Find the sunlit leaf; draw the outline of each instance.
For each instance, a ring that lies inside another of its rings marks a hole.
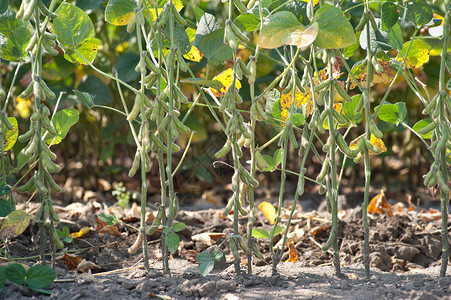
[[[105,9],[105,20],[112,25],[116,25],[120,26],[128,24],[134,12],[137,7],[135,1],[129,0],[109,0],[107,5]]]
[[[15,29],[12,33],[8,38],[6,42],[0,49],[0,58],[13,62],[19,62],[25,59],[27,56],[25,49],[28,44],[30,40],[32,35],[31,31],[27,28],[23,27],[18,27],[20,28]]]
[[[255,238],[261,239],[265,239],[269,237],[269,233],[265,230],[257,228],[253,228],[252,231],[252,236]]]
[[[240,14],[234,21],[233,23],[242,31],[246,31],[253,32],[257,30],[259,28],[260,22],[255,16],[254,14],[250,13],[243,13],[245,14]]]
[[[197,48],[193,45],[191,45],[191,48],[189,52],[182,56],[187,59],[195,62],[199,62],[201,61],[203,57],[203,53]]]
[[[289,258],[285,261],[288,262],[298,262],[298,255],[293,242],[289,242],[291,243],[288,243],[289,249]]]
[[[370,141],[372,145],[380,149],[381,151],[382,152],[378,154],[380,154],[387,151],[387,149],[384,143],[381,139],[376,138],[373,134],[371,134]],[[365,134],[363,134],[356,139],[351,142],[349,146],[350,148],[351,149],[355,149],[358,144],[358,143],[361,138],[365,138]],[[370,156],[375,155],[377,155],[371,151],[369,151]]]
[[[341,10],[340,8],[326,4],[317,10],[313,21],[318,23],[319,30],[314,45],[321,48],[330,49],[335,49],[344,48],[352,45],[356,42],[354,30],[352,26]]]
[[[258,45],[263,48],[270,49],[274,49],[279,47],[287,43],[290,38],[291,34],[296,31],[303,31],[304,28],[299,22],[293,13],[288,11],[281,11],[277,12],[264,20],[262,26],[259,36],[258,41]]]
[[[307,47],[314,42],[317,36],[318,32],[318,25],[315,21],[312,25],[302,30],[297,30],[291,33],[288,37],[287,42],[286,40],[286,45],[291,45],[296,46],[300,48],[304,48]]]
[[[79,113],[76,109],[68,108],[63,110],[56,113],[52,119],[52,122],[57,132],[57,136],[55,137],[46,138],[45,142],[50,145],[51,144],[55,145],[60,143],[66,136],[69,130],[72,126],[78,122],[79,118]]]
[[[305,109],[305,113],[307,117],[312,113],[313,109],[313,105],[312,96],[310,89],[307,85],[305,88],[305,93],[301,93],[296,87],[295,106],[302,109]],[[280,98],[281,116],[281,120],[286,121],[289,115],[289,111],[292,104],[294,89],[288,94],[282,94]]]
[[[408,68],[417,68],[429,61],[429,57],[430,53],[428,44],[422,40],[417,40],[417,39],[412,41],[412,45],[406,58],[406,55],[410,42],[406,42],[403,46],[402,51],[401,49],[401,54],[405,57]],[[398,59],[400,62],[402,59],[400,56]]]
[[[381,12],[382,30],[386,31],[387,30],[394,26],[397,22],[399,17],[399,12],[398,12],[396,4],[387,1],[386,3],[385,1],[381,7]]]
[[[219,97],[225,93],[229,88],[232,84],[233,78],[233,70],[234,69],[230,68],[215,76],[212,80],[220,81],[223,86],[219,91],[217,89],[213,89],[211,90],[213,94],[217,97]],[[235,86],[236,90],[241,88],[241,83],[237,78],[235,81]]]
[[[275,221],[276,211],[275,207],[270,203],[266,201],[264,201],[258,205],[258,208],[268,220],[271,225],[273,225]]]
[[[351,102],[344,102],[343,105],[343,114],[354,124],[359,124],[363,119],[363,111],[358,112],[354,112],[360,100],[361,95],[359,94],[352,97],[353,101]]]
[[[23,211],[19,210],[15,210],[6,216],[0,229],[0,240],[4,240],[8,238],[13,238],[19,236],[28,226],[31,219],[31,216]]]
[[[70,237],[74,238],[72,239],[80,238],[88,234],[89,232],[90,234],[91,229],[88,227],[83,227],[83,228],[79,230],[81,231],[75,232],[70,234]]]
[[[8,117],[8,119],[13,126],[13,129],[11,130],[7,130],[5,136],[4,147],[4,151],[6,151],[12,148],[16,142],[18,137],[19,130],[18,129],[18,123],[16,118],[12,117]]]
[[[5,36],[7,37],[11,35],[15,29],[25,26],[21,18],[17,19],[16,17],[16,13],[12,10],[8,10],[1,14],[0,15],[0,33]],[[6,0],[6,7],[8,6],[8,2]]]
[[[71,62],[75,64],[86,65],[87,63],[82,57],[91,63],[94,61],[100,45],[100,40],[96,38],[87,38],[81,45],[75,48],[78,53],[71,49],[66,49],[65,52],[64,58]],[[81,56],[78,54],[80,52]]]
[[[151,4],[150,5],[151,1],[144,1],[144,3],[148,8],[148,10],[151,15],[151,16],[153,23],[156,19],[155,6],[154,8]],[[157,8],[159,16],[163,10],[164,7],[167,2],[167,0],[157,0]],[[182,1],[180,0],[172,0],[172,2],[176,9],[179,11],[184,7]]]
[[[177,251],[179,245],[180,239],[178,235],[176,233],[172,232],[167,235],[166,241],[168,249],[173,253]]]
[[[379,64],[383,67],[383,72],[379,74],[379,73],[375,72],[371,85],[372,86],[376,84],[384,84],[388,85],[394,77],[395,73],[388,62],[380,59],[378,59]],[[361,67],[361,61],[353,66],[352,70],[357,80],[362,84],[360,85],[366,86],[367,70],[366,66],[363,70]],[[354,81],[350,75],[349,77],[351,81],[350,89],[354,89],[357,85]]]
[[[414,23],[414,24],[419,26],[423,25],[427,23],[431,20],[433,15],[431,7],[425,0],[412,0],[407,3],[407,11],[406,15],[408,19]]]
[[[430,124],[430,123],[434,121],[431,119],[424,119],[419,121],[413,126],[413,130],[418,133],[421,137],[425,139],[429,139],[432,137],[433,131],[433,130],[425,134],[421,134],[417,131],[425,127]]]

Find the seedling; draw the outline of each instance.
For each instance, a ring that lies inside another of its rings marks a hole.
[[[16,263],[12,263],[8,265],[0,267],[0,292],[4,286],[5,280],[8,280],[17,284],[25,286],[37,292],[45,294],[51,295],[52,293],[44,289],[46,287],[52,284],[56,277],[56,272],[50,268],[46,266],[42,265],[36,265],[26,269],[23,265]]]

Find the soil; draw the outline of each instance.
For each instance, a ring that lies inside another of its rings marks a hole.
[[[222,217],[222,204],[214,203],[204,195],[203,199],[182,208],[175,219],[187,225],[180,233],[180,248],[170,256],[171,277],[162,274],[160,243],[161,230],[148,238],[151,270],[148,274],[144,268],[141,248],[136,254],[130,254],[126,251],[135,241],[138,232],[122,224],[117,224],[118,236],[112,231],[99,230],[96,214],[118,211],[122,221],[139,228],[139,220],[136,216],[140,209],[136,204],[130,209],[122,210],[115,206],[107,205],[95,196],[66,206],[62,201],[54,203],[55,210],[61,219],[58,230],[66,226],[74,233],[85,227],[92,228],[89,233],[66,244],[64,250],[85,260],[87,267],[70,270],[60,251],[55,255],[57,278],[47,289],[53,294],[47,296],[7,281],[0,295],[3,299],[204,299],[451,299],[451,288],[450,265],[446,277],[439,278],[441,250],[440,213],[434,209],[439,203],[422,201],[420,207],[411,206],[405,201],[397,201],[387,195],[388,200],[392,205],[390,212],[369,214],[371,261],[371,280],[364,280],[362,241],[363,236],[361,200],[363,195],[359,192],[339,196],[339,242],[342,277],[335,276],[332,250],[323,251],[319,248],[325,243],[330,233],[330,215],[317,194],[305,194],[297,206],[289,232],[297,232],[298,238],[293,241],[298,257],[297,262],[287,262],[288,250],[277,267],[277,273],[273,272],[268,240],[260,239],[256,242],[265,259],[253,258],[253,275],[247,275],[247,256],[242,252],[241,274],[235,274],[228,242],[221,245],[225,258],[216,263],[213,272],[204,277],[199,274],[199,265],[195,259],[196,255],[209,247],[217,247],[232,227],[232,214],[227,218]],[[38,224],[31,224],[23,234],[11,241],[8,246],[11,256],[20,262],[30,266],[38,262]],[[260,210],[256,209],[255,228],[270,230],[270,224]],[[293,202],[289,198],[285,202],[280,225],[285,226]],[[211,233],[213,246],[208,245],[201,241],[193,241],[191,237],[203,233]],[[40,204],[30,202],[24,209],[33,215]],[[257,196],[276,205],[276,200],[267,192]],[[247,217],[240,216],[240,231],[245,235]],[[149,225],[156,208],[150,203],[147,209]]]

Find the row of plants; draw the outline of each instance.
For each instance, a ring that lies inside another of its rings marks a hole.
[[[289,228],[281,223],[287,173],[295,174],[298,178],[294,201],[287,223],[289,225],[299,197],[303,194],[306,180],[316,184],[325,196],[332,221],[330,236],[322,250],[333,248],[336,275],[341,276],[339,254],[337,201],[344,168],[363,163],[365,187],[363,210],[365,278],[370,276],[369,235],[367,211],[371,181],[371,157],[387,151],[382,124],[401,126],[413,132],[429,151],[433,161],[423,181],[427,187],[439,187],[442,206],[442,264],[440,275],[445,277],[449,250],[447,233],[449,198],[451,83],[450,79],[451,57],[449,53],[450,1],[435,3],[418,0],[409,2],[375,1],[352,2],[346,1],[250,1],[245,4],[240,0],[224,1],[222,14],[216,16],[197,6],[177,0],[164,1],[140,0],[110,0],[102,10],[108,29],[99,29],[82,9],[68,2],[31,0],[21,2],[17,12],[5,6],[0,9],[0,32],[4,37],[1,58],[10,62],[11,80],[2,97],[0,136],[1,154],[1,201],[8,204],[4,226],[15,229],[0,235],[5,241],[22,233],[26,226],[14,227],[14,219],[30,221],[31,217],[16,209],[12,190],[37,194],[42,206],[33,218],[40,225],[41,259],[44,263],[47,241],[51,240],[52,252],[64,247],[54,226],[60,219],[53,211],[50,191],[61,192],[51,175],[62,169],[52,148],[65,138],[71,126],[78,122],[79,112],[71,107],[60,110],[61,92],[59,96],[47,84],[43,71],[47,62],[62,56],[71,63],[84,66],[115,86],[119,106],[100,104],[92,94],[80,88],[72,91],[85,109],[100,110],[108,109],[116,114],[114,123],[128,126],[135,149],[129,176],[141,178],[141,222],[136,242],[128,251],[133,254],[142,247],[145,267],[150,270],[146,238],[162,225],[161,247],[164,273],[170,274],[168,253],[177,251],[179,240],[178,232],[185,226],[175,220],[180,205],[174,187],[174,177],[183,166],[195,133],[186,121],[198,110],[206,107],[227,138],[223,146],[215,155],[218,160],[226,156],[231,159],[234,173],[231,180],[233,192],[222,215],[233,214],[233,233],[225,239],[233,255],[236,274],[241,271],[240,250],[247,255],[247,273],[252,274],[253,256],[262,257],[254,239],[263,235],[269,237],[274,273],[283,255]],[[275,221],[270,233],[254,228],[255,212],[255,191],[258,187],[257,172],[280,171],[280,187]],[[105,70],[103,63],[95,64],[97,56],[108,43],[95,37],[105,30],[116,35],[128,34],[136,55],[131,72],[137,81],[127,80],[125,71]],[[148,188],[146,179],[151,167],[154,158],[158,166],[161,188],[161,200],[155,220],[150,226],[145,222]],[[388,103],[393,86],[401,81],[406,83],[418,103],[424,106],[422,118],[413,125],[406,118],[410,107],[403,102]],[[29,129],[19,135],[17,119],[8,116],[8,111],[14,111],[13,96],[19,94],[20,99],[30,99],[33,104],[29,120]],[[440,55],[437,89],[419,80],[416,73],[429,59],[432,50]],[[223,254],[220,249],[211,253],[203,252],[198,255],[201,274],[207,275]],[[323,165],[316,179],[306,176],[306,167],[313,155]],[[16,82],[21,68],[29,66],[31,80],[22,91]],[[266,141],[256,140],[258,126],[270,126],[277,132]],[[277,71],[276,77],[258,76],[262,61],[271,63]],[[300,170],[287,170],[289,149],[296,149]],[[238,218],[247,215],[246,236],[240,235]],[[282,234],[283,246],[275,249],[273,241],[276,234]],[[10,172],[23,176],[11,184],[6,179]],[[375,93],[375,85],[386,85],[383,94]],[[195,90],[194,97],[185,92],[187,86]],[[241,56],[244,48],[252,53],[247,57]],[[430,40],[439,41],[433,50]],[[187,141],[182,151],[179,141]]]

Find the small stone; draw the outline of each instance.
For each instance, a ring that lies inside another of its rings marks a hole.
[[[376,267],[383,271],[390,271],[392,267],[392,263],[391,258],[388,254],[385,249],[378,249],[380,250],[374,252],[370,254],[370,259],[372,267]]]
[[[216,289],[219,291],[233,291],[235,289],[233,285],[229,282],[225,280],[220,280],[216,282]]]

